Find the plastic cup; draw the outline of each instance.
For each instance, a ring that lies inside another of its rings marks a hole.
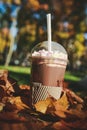
[[[67,62],[67,53],[63,46],[62,47],[59,43],[53,42],[51,44],[51,48],[52,46],[51,52],[48,52],[48,42],[46,41],[44,41],[35,46],[32,50],[31,55],[32,64],[31,65],[31,75],[32,91],[32,103],[34,104],[40,100],[44,100],[48,97],[51,96],[57,99],[60,97],[63,88],[63,84],[64,78]]]

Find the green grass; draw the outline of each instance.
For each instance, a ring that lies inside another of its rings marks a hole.
[[[74,81],[78,81],[82,78],[78,76],[77,77],[74,73],[73,75],[72,72],[67,72],[66,70],[65,76],[65,80]]]
[[[5,69],[9,71],[9,75],[13,78],[15,78],[19,83],[20,84],[30,84],[30,67],[26,67],[16,66],[7,66],[9,67],[4,66],[0,66],[0,69]],[[72,72],[67,72],[66,70],[65,76],[65,80],[70,81],[78,81],[82,78],[78,76],[75,76],[77,75],[70,73]]]
[[[0,69],[6,69],[6,70],[19,73],[19,71],[21,75],[21,73],[30,74],[30,67],[26,67],[16,66],[7,66],[9,67],[5,66],[0,66]]]
[[[0,66],[0,69],[3,69],[8,70],[10,77],[11,77],[17,80],[19,84],[28,84],[29,86],[30,82],[30,67],[26,67],[16,66],[7,66],[9,67],[4,66]]]

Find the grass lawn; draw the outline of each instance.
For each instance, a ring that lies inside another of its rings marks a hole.
[[[0,66],[0,69],[4,69],[8,70],[10,76],[18,81],[19,84],[29,84],[30,82],[30,67],[26,67],[12,66],[4,67],[6,66]]]
[[[4,66],[0,66],[0,69],[5,69],[9,71],[9,75],[13,78],[17,80],[19,84],[25,84],[30,85],[30,67],[26,67],[16,66],[10,66],[6,67]],[[85,92],[84,88],[82,88],[80,89],[79,85],[78,87],[76,83],[84,76],[84,74],[77,72],[71,73],[73,72],[66,71],[65,76],[65,82],[66,80],[69,84],[68,88],[72,89],[74,91],[79,95],[82,96],[87,94],[86,92],[85,94],[86,90]]]
[[[16,66],[10,66],[6,67],[4,66],[0,66],[0,69],[5,69],[9,71],[10,76],[16,79],[16,81],[17,79],[19,83],[25,84],[29,84],[30,82],[30,67],[26,67]],[[66,70],[65,76],[65,80],[70,81],[78,81],[82,78],[78,76],[75,76],[77,75],[70,73],[72,72],[67,72]]]

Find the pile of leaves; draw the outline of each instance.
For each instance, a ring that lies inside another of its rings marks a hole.
[[[30,86],[24,85],[18,85],[17,81],[14,79],[10,77],[9,76],[8,71],[6,70],[0,70],[0,120],[16,120],[21,121],[21,120],[25,121],[26,119],[22,117],[19,117],[18,112],[22,110],[28,108],[29,110],[30,98]]]
[[[63,91],[61,95],[60,99],[57,100],[52,97],[48,97],[46,100],[40,101],[33,105],[34,109],[32,109],[31,104],[31,93],[30,86],[24,85],[19,85],[17,81],[9,76],[9,75],[8,71],[4,70],[0,70],[0,120],[13,121],[11,120],[20,121],[28,121],[28,118],[25,117],[27,116],[23,116],[27,113],[29,117],[29,115],[35,116],[37,119],[38,121],[38,118],[42,120],[42,119],[49,122],[54,122],[56,123],[51,123],[51,128],[53,128],[56,130],[59,128],[60,128],[60,130],[66,129],[64,130],[79,129],[86,130],[87,128],[87,97],[86,97],[83,99],[77,95],[72,91],[66,88]],[[46,130],[49,128],[47,125]]]
[[[36,110],[45,114],[51,115],[60,120],[62,121],[60,122],[58,122],[54,125],[57,129],[59,125],[61,122],[62,126],[66,126],[73,129],[77,129],[86,130],[87,128],[87,102],[86,98],[85,100],[82,99],[73,92],[71,90],[65,89],[60,99],[56,100],[53,98],[52,97],[48,98],[44,101],[40,101],[37,103],[35,105]]]

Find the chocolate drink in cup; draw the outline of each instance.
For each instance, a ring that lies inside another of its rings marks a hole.
[[[34,48],[32,51],[32,65],[31,72],[32,86],[33,90],[31,91],[33,92],[32,95],[34,100],[37,100],[33,102],[37,102],[38,100],[42,100],[47,98],[50,95],[54,97],[55,98],[59,98],[63,85],[64,76],[67,63],[67,54],[64,48],[59,44],[55,42],[51,42],[52,48],[51,52],[48,52],[48,48],[47,41],[43,41],[45,42],[40,43],[36,46]]]

